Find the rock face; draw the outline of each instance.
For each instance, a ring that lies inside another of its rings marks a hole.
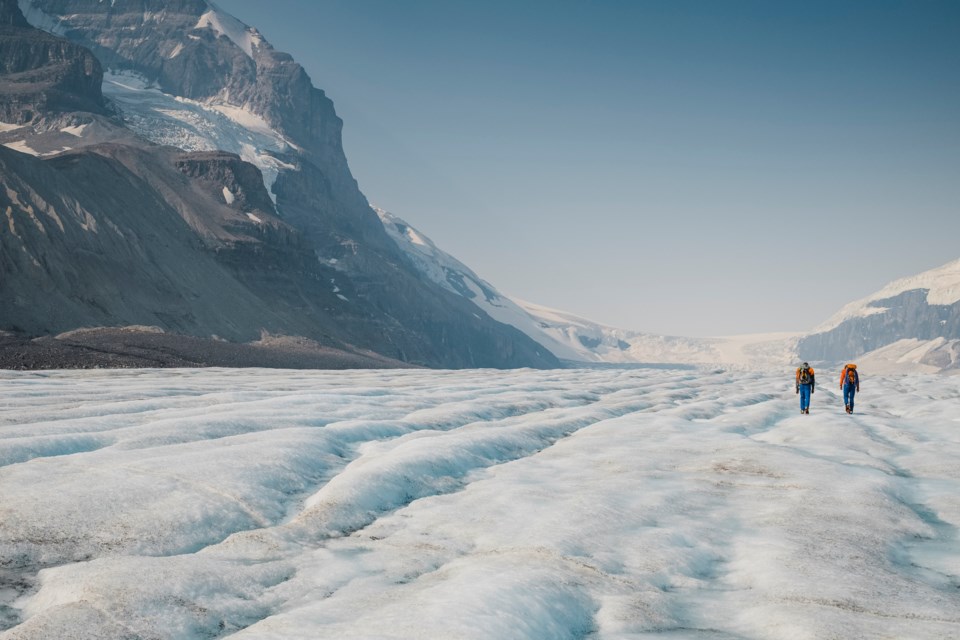
[[[798,351],[802,358],[817,360],[839,360],[850,359],[903,342],[898,348],[887,351],[900,353],[899,358],[906,357],[904,350],[911,347],[923,364],[954,366],[956,345],[960,337],[960,259],[932,270],[893,282],[869,297],[852,303],[840,311],[837,315],[799,342]],[[925,343],[927,347],[921,352],[915,347]]]
[[[341,136],[342,123],[326,93],[314,87],[304,69],[287,54],[277,51],[256,31],[203,0],[145,0],[111,3],[96,0],[20,0],[31,23],[51,26],[74,42],[88,48],[107,68],[119,72],[136,72],[165,93],[197,101],[234,105],[261,116],[268,124],[300,148],[321,171],[344,205],[366,208],[366,202],[351,175],[343,152]]]
[[[0,106],[0,121],[10,124],[32,123],[44,115],[77,111],[105,113],[105,103],[101,92],[102,70],[100,63],[88,50],[39,30],[30,28],[14,3],[6,3],[0,10],[0,92],[3,96]]]
[[[43,156],[37,159],[0,147],[0,328],[33,335],[54,334],[85,326],[147,325],[194,336],[246,342],[269,334],[303,336],[324,347],[360,348],[412,364],[448,367],[557,366],[551,353],[512,327],[500,324],[467,302],[422,277],[390,238],[351,176],[340,140],[341,122],[328,99],[289,56],[275,51],[256,33],[200,0],[117,2],[90,0],[21,0],[28,22],[69,36],[71,42],[25,25],[15,0],[0,0],[0,48],[5,54],[0,86],[35,88],[0,93],[0,112],[8,125],[31,124],[23,129],[0,131],[0,143]],[[192,151],[155,145],[105,117],[111,112],[99,92],[101,69],[98,58],[113,72],[133,72],[196,106],[197,113],[225,113],[251,131],[281,141],[277,146],[240,155],[216,150]],[[277,169],[272,184],[247,158]],[[23,79],[42,76],[46,81],[32,84]]]
[[[249,325],[250,316],[262,318],[265,328],[280,329],[278,316],[232,276],[202,238],[212,236],[213,218],[199,235],[166,199],[162,181],[151,175],[154,185],[142,176],[154,161],[150,151],[124,147],[107,147],[43,161],[0,147],[0,208],[5,218],[0,240],[3,281],[0,285],[4,328],[35,334],[59,333],[75,327],[138,324],[163,326],[174,331],[240,340],[257,338],[259,332]],[[190,181],[170,167],[164,177],[185,192],[192,191]],[[221,212],[222,225],[228,229],[228,212]],[[244,235],[235,233],[235,244],[243,243]],[[191,198],[192,204],[203,204],[198,198]]]
[[[949,305],[930,305],[927,300],[927,291],[922,289],[904,292],[896,296],[871,302],[869,308],[878,309],[877,313],[847,320],[828,331],[813,334],[802,339],[798,346],[799,353],[810,359],[821,360],[839,360],[856,357],[905,339],[930,340],[941,338],[949,340],[960,339],[960,302]]]

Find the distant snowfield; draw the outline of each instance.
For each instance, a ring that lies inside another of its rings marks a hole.
[[[823,381],[808,416],[800,415],[788,371],[768,373],[714,370],[586,369],[549,371],[382,371],[168,370],[0,373],[0,630],[0,639],[133,637],[546,639],[601,638],[960,638],[960,377],[863,377],[856,415],[844,415],[835,388]]]

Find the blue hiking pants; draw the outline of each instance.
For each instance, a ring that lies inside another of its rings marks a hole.
[[[808,384],[799,384],[800,407],[801,411],[803,411],[809,408],[811,396],[811,389],[812,385]]]
[[[852,411],[854,407],[854,398],[856,390],[856,386],[854,384],[846,383],[843,386],[843,393],[845,406],[849,408]]]

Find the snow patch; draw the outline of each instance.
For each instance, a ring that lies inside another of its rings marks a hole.
[[[67,29],[62,18],[45,13],[40,7],[31,0],[18,0],[18,4],[21,11],[29,24],[34,27],[61,36],[65,35]]]
[[[84,131],[88,128],[89,124],[82,124],[80,125],[66,127],[60,130],[61,132],[78,137],[83,137]]]
[[[247,212],[249,213],[246,214],[249,219],[261,225],[263,221],[257,216],[255,214]]]
[[[28,146],[25,140],[13,141],[15,142],[4,143],[4,146],[11,149],[34,156],[41,156],[40,152]]]
[[[178,43],[176,46],[167,57],[171,59],[176,57],[182,52],[183,48],[183,43]]]
[[[159,92],[155,84],[151,83],[146,77],[139,73],[127,70],[118,71],[112,70],[105,70],[103,78],[104,85],[111,85],[115,88],[134,92],[146,90],[150,89]],[[104,91],[108,91],[108,87],[104,86]]]
[[[244,108],[226,104],[211,103],[206,106],[226,116],[247,130],[266,136],[275,137],[280,137],[278,133],[273,129],[269,125],[262,117]]]
[[[28,125],[21,125],[13,124],[2,122],[0,122],[0,133],[3,133],[23,128]]]
[[[231,190],[227,186],[223,186],[222,192],[224,199],[228,205],[233,203],[235,200],[235,196]]]
[[[859,369],[885,375],[891,374],[944,373],[960,373],[960,340],[950,340],[940,337],[930,340],[902,339],[858,357]]]
[[[261,35],[254,29],[246,25],[234,17],[216,7],[212,2],[207,2],[212,8],[202,15],[195,26],[196,29],[208,28],[228,38],[251,58],[254,54],[254,49],[262,44],[263,40]]]

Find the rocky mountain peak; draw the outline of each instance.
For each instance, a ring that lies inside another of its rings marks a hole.
[[[88,49],[30,26],[15,0],[0,0],[0,100],[0,121],[17,125],[37,122],[45,115],[78,111],[102,114],[107,112],[101,88],[103,74],[100,62]]]
[[[0,3],[0,27],[10,26],[21,27],[29,27],[29,24],[23,15],[17,3],[11,0],[2,0]]]
[[[886,349],[888,357],[906,362],[912,358],[920,363],[945,368],[944,361],[955,369],[960,363],[957,353],[960,348],[960,259],[937,268],[892,282],[870,296],[848,304],[833,317],[800,341],[798,347],[800,354],[810,359],[839,360],[860,357],[870,352]],[[909,349],[918,352],[910,356],[905,352]]]
[[[0,328],[35,336],[88,327],[155,326],[180,335],[243,341],[270,334],[302,337],[322,345],[373,351],[389,359],[441,367],[556,366],[553,354],[515,329],[499,323],[464,299],[423,278],[386,232],[351,175],[341,144],[341,121],[328,98],[289,55],[274,50],[259,33],[202,0],[18,0],[27,22],[46,31],[10,25],[0,39],[5,70],[0,80],[4,123],[32,123],[0,130],[0,210],[17,233],[0,235]],[[105,94],[119,117],[105,119],[100,80],[105,74]],[[76,103],[56,104],[50,88],[62,88]],[[50,116],[67,107],[84,112],[70,120]],[[0,0],[12,22],[16,20],[14,0]],[[43,126],[31,121],[40,112],[47,121]]]

